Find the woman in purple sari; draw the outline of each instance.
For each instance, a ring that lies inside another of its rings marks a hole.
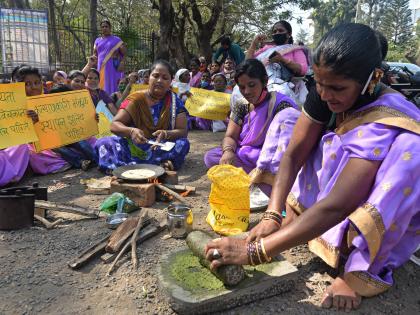
[[[109,95],[118,90],[118,80],[122,78],[124,74],[122,70],[126,49],[122,40],[117,36],[111,35],[111,23],[105,19],[100,25],[102,36],[96,39],[94,45],[94,54],[97,58],[97,69],[100,74],[100,88],[106,91]]]
[[[199,70],[200,62],[198,58],[192,58],[190,62],[190,78],[191,76],[190,82],[190,86],[193,87],[200,87],[201,81],[201,77],[203,73],[200,71]]]
[[[281,157],[284,152],[290,138],[294,125],[299,115],[296,104],[288,97],[280,93],[267,91],[267,75],[264,65],[256,59],[249,59],[240,65],[236,72],[235,80],[245,98],[240,100],[233,106],[225,137],[222,143],[222,147],[215,148],[206,153],[204,160],[208,168],[218,164],[232,164],[243,169],[248,173],[252,172],[253,183],[262,183],[271,185]],[[271,189],[266,186],[262,186],[265,192]]]
[[[249,237],[245,240],[235,240],[227,238],[209,243],[207,247],[207,256],[215,269],[222,264],[266,263],[279,252],[308,241],[310,249],[332,267],[338,268],[340,261],[344,261],[344,270],[327,289],[322,301],[322,307],[350,310],[359,307],[362,296],[369,297],[385,292],[393,284],[392,271],[405,263],[416,249],[420,240],[420,214],[418,206],[420,201],[420,150],[420,110],[398,93],[380,84],[382,53],[377,34],[366,25],[349,23],[341,25],[333,29],[324,36],[314,54],[314,69],[316,88],[309,94],[277,173],[268,209],[259,224],[251,230]],[[282,223],[281,212],[286,205],[287,219]],[[213,256],[215,248],[220,255]]]

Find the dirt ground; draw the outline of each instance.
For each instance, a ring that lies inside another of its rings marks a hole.
[[[123,259],[118,265],[118,269],[110,276],[105,275],[108,268],[98,258],[76,272],[67,267],[67,263],[80,254],[82,250],[106,236],[110,231],[106,226],[103,217],[96,220],[87,220],[75,215],[66,215],[65,221],[53,230],[47,230],[38,225],[28,229],[0,233],[0,314],[173,314],[159,286],[156,274],[156,267],[160,260],[161,255],[181,246],[185,241],[172,239],[162,239],[164,232],[138,247],[139,267],[136,272],[132,271],[130,259]],[[227,311],[224,314],[322,314],[337,313],[320,309],[318,305],[323,291],[337,273],[308,251],[307,246],[299,246],[283,253],[286,258],[299,269],[295,279],[295,289],[282,295],[263,300]],[[420,268],[409,262],[396,271],[394,279],[396,284],[387,292],[377,297],[364,300],[360,308],[352,314],[420,314]],[[194,228],[210,230],[204,219],[209,209],[207,201],[210,186],[203,161],[203,154],[209,149],[219,144],[223,134],[216,134],[205,132],[191,132],[190,136],[191,142],[191,150],[185,165],[179,173],[180,183],[197,186],[197,194],[188,197],[193,206],[194,216]],[[103,177],[96,169],[86,172],[71,170],[61,174],[28,178],[22,184],[29,184],[36,182],[49,187],[49,200],[54,201],[71,203],[82,206],[97,207],[106,196],[90,195],[84,193],[84,186],[80,184],[80,178]],[[161,219],[165,217],[165,203],[159,203],[148,210],[151,216]],[[256,221],[261,214],[251,214],[251,221]]]

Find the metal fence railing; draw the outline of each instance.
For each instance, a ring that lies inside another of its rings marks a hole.
[[[68,72],[73,69],[81,69],[86,63],[87,57],[93,53],[93,42],[98,35],[91,30],[88,19],[83,18],[68,20],[57,20],[54,24],[48,19],[48,71],[44,70],[44,74],[50,74],[57,70],[62,70]],[[154,59],[157,40],[155,33],[141,28],[113,32],[113,34],[119,36],[127,45],[128,51],[127,53],[125,67],[127,71],[134,71],[149,67]],[[0,77],[10,77],[10,67],[0,67]],[[28,36],[33,42],[26,43],[29,45],[37,44],[37,38]],[[14,60],[19,63],[29,63],[25,60]],[[2,49],[0,44],[0,56],[3,56]]]

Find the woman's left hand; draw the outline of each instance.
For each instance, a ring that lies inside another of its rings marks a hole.
[[[167,131],[165,130],[158,130],[152,134],[157,139],[154,141],[158,142],[162,142],[160,141],[165,140],[167,139]]]
[[[239,265],[244,265],[248,264],[247,243],[245,239],[241,239],[226,237],[212,240],[207,244],[205,249],[207,261],[208,260],[212,262],[210,267],[213,271],[222,265],[232,264]],[[213,255],[215,248],[218,252],[221,258],[215,259]]]
[[[37,113],[33,110],[27,110],[26,113],[29,118],[31,118],[34,124],[38,122],[39,121],[39,117]]]
[[[287,60],[279,53],[276,54],[276,55],[269,59],[269,63],[283,63]]]

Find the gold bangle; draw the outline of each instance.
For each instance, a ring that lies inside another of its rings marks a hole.
[[[227,151],[232,151],[234,153],[235,151],[233,147],[234,146],[228,145],[227,145],[222,148],[222,152],[225,153]]]
[[[260,264],[264,263],[263,262],[261,259],[261,257],[259,251],[259,246],[258,241],[255,241],[254,244],[255,244],[257,256]]]
[[[271,262],[272,258],[267,255],[264,244],[264,238],[261,238],[260,241],[261,247],[263,254],[264,257],[267,262]]]

